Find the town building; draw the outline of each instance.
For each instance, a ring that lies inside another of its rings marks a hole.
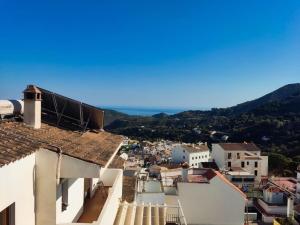
[[[210,158],[210,152],[208,146],[205,144],[194,145],[188,144],[177,144],[173,146],[171,158],[172,158],[172,163],[181,163],[185,162],[189,164],[192,168],[197,168],[201,167],[201,162],[208,162]]]
[[[139,204],[143,203],[154,205],[160,205],[164,204],[169,205],[180,205],[187,224],[208,225],[206,224],[219,225],[223,225],[227,224],[234,225],[242,225],[245,221],[245,209],[246,197],[244,193],[240,191],[237,187],[230,182],[220,173],[212,169],[189,168],[175,168],[171,169],[161,169],[161,179],[151,179],[148,175],[144,173],[140,175],[137,182],[136,201]],[[227,207],[229,202],[230,202],[231,207]]]
[[[220,173],[212,169],[206,169],[192,168],[190,169],[181,168],[177,169],[172,169],[169,171],[162,171],[161,174],[163,186],[169,193],[166,197],[167,201],[174,201],[174,197],[172,200],[172,187],[176,187],[175,197],[180,203],[187,222],[187,224],[216,224],[214,225],[229,224],[233,225],[244,224],[245,220],[244,214],[245,208],[245,204],[247,200],[246,195],[230,182]],[[229,202],[230,202],[231,207],[227,207]]]
[[[248,186],[257,185],[261,182],[261,178],[268,176],[268,156],[261,156],[261,150],[253,143],[248,143],[226,143],[212,144],[212,158],[216,163],[220,170],[225,174],[227,178],[238,186],[247,188]]]
[[[9,119],[2,118],[0,124],[0,225],[44,225],[88,223],[103,225],[112,225],[116,216],[122,195],[122,180],[123,174],[121,169],[108,169],[123,141],[123,137],[103,131],[103,111],[87,105],[30,85],[24,92],[24,114],[15,118],[11,115]]]
[[[284,218],[289,217],[293,215],[295,195],[296,191],[296,186],[297,182],[295,178],[285,177],[277,177],[269,180],[268,184],[263,187],[263,194],[262,198],[258,198],[254,200],[254,205],[261,215],[262,222],[267,223],[272,223],[275,218]]]

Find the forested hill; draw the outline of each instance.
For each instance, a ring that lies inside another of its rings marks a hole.
[[[129,116],[125,114],[116,114],[117,118],[111,115],[110,119],[111,123],[107,123],[105,130],[135,138],[155,140],[160,138],[186,142],[195,142],[204,141],[209,143],[225,141],[228,136],[228,142],[233,142],[252,141],[259,145],[265,153],[270,155],[270,166],[274,173],[284,173],[284,175],[290,174],[297,164],[300,163],[300,83],[283,86],[275,91],[255,100],[243,103],[232,107],[220,109],[213,109],[209,111],[186,111],[174,115],[158,114],[151,117],[139,117]]]
[[[262,106],[271,104],[276,103],[281,103],[284,105],[288,104],[289,105],[296,103],[300,104],[299,103],[300,95],[300,83],[295,83],[297,84],[289,84],[282,87],[262,97],[255,100],[246,102],[230,108],[234,113],[241,113],[250,112],[248,111],[254,110]],[[292,111],[296,110],[299,111],[300,109],[298,108],[289,107],[286,111],[292,110]]]

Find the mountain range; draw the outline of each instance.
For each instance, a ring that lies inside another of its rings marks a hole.
[[[300,83],[286,85],[276,90],[257,99],[226,108],[214,108],[208,111],[196,110],[192,110],[186,111],[172,115],[168,115],[163,113],[145,117],[137,116],[131,116],[111,110],[105,110],[105,129],[115,133],[126,135],[132,138],[153,140],[162,139],[167,139],[177,141],[196,143],[200,141],[210,143],[227,141],[230,142],[254,142],[260,147],[265,154],[269,155],[269,163],[271,171],[276,174],[287,175],[291,175],[300,161]]]

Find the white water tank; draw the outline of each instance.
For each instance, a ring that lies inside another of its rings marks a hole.
[[[2,119],[4,116],[13,115],[18,115],[23,114],[24,110],[24,102],[21,100],[0,100],[0,115]]]

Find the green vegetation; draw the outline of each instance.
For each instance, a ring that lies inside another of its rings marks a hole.
[[[164,114],[160,114],[149,117],[135,117],[122,115],[122,118],[117,118],[106,126],[106,130],[116,133],[125,135],[133,138],[150,140],[165,139],[177,141],[196,143],[200,141],[209,143],[225,141],[221,137],[225,135],[229,136],[228,142],[255,142],[269,158],[269,167],[272,174],[277,175],[291,176],[300,162],[300,84],[294,84],[285,86],[261,98],[232,107],[223,109],[213,109],[209,111],[187,111],[170,116]],[[211,135],[211,131],[217,131],[215,135]]]

